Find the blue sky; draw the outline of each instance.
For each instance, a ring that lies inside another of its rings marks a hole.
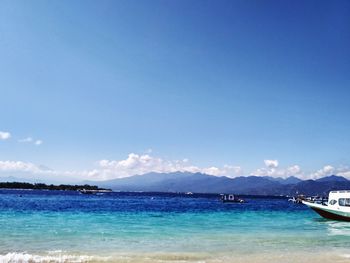
[[[131,153],[140,157],[145,156],[173,164],[182,159],[200,169],[215,167],[222,169],[225,165],[243,168],[239,173],[251,174],[259,170],[278,169],[285,170],[296,165],[307,175],[328,166],[345,172],[350,164],[350,124],[348,120],[350,89],[350,1],[106,1],[38,1],[0,1],[0,131],[11,134],[10,138],[0,139],[0,161],[9,165],[15,162],[45,166],[58,171],[90,171],[101,168],[100,160],[112,162],[128,161]],[[278,160],[278,165],[269,166],[264,160]],[[119,177],[117,168],[112,173]]]

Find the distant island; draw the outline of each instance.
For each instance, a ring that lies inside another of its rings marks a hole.
[[[35,183],[35,184],[23,182],[0,182],[0,189],[23,189],[44,190],[52,190],[73,191],[85,191],[83,190],[92,191],[99,191],[108,190],[110,189],[101,188],[95,185],[90,185],[86,184],[82,185],[74,185],[64,184],[56,185],[50,184],[50,185],[42,183]]]

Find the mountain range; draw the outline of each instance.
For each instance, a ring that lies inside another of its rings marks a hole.
[[[75,184],[84,184],[95,185],[102,188],[107,188],[116,191],[170,192],[216,193],[232,193],[240,195],[283,195],[294,196],[299,194],[327,196],[329,191],[350,189],[350,181],[343,177],[334,175],[329,176],[314,180],[303,180],[294,176],[286,178],[280,178],[265,176],[243,176],[232,178],[223,176],[221,177],[200,173],[179,172],[167,173],[157,173],[153,172],[145,174],[110,180],[102,181],[88,181],[78,182]],[[0,182],[19,182],[42,183],[42,181],[31,179],[29,180],[18,177],[10,176],[8,177],[0,177]]]
[[[83,183],[98,185],[99,187],[108,188],[118,191],[146,191],[169,192],[182,192],[205,193],[233,193],[243,195],[287,195],[292,196],[300,194],[311,195],[327,195],[330,190],[339,190],[350,189],[350,181],[343,177],[334,175],[314,180],[302,180],[293,176],[286,178],[251,176],[231,178],[224,176],[220,177],[199,173],[175,172],[173,173],[151,173],[104,181],[88,181]]]

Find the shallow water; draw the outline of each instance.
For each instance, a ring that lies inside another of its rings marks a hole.
[[[110,193],[102,195],[82,195],[76,192],[0,190],[0,262],[97,262],[101,261],[116,262],[331,262],[350,262],[350,223],[324,220],[305,206],[292,204],[283,198],[262,198],[246,197],[247,204],[222,204],[215,195],[193,195],[142,193]]]

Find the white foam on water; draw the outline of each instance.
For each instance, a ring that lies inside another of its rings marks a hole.
[[[245,253],[239,254],[235,253],[229,254],[211,254],[211,255],[200,253],[143,253],[139,254],[127,253],[115,254],[108,257],[83,255],[75,255],[60,251],[50,251],[42,255],[32,254],[24,252],[19,253],[15,252],[8,253],[0,256],[0,263],[86,263],[84,262],[93,263],[107,262],[116,263],[124,263],[128,262],[137,263],[282,263],[280,262],[289,263],[314,263],[318,262],[327,263],[348,263],[350,256],[345,250],[341,253],[323,252],[317,253],[309,251],[305,253],[299,252],[291,252],[283,253],[282,251],[278,252],[273,252],[255,253],[249,254]]]
[[[48,253],[45,255],[41,255],[31,254],[24,252],[19,253],[17,252],[13,252],[2,255],[0,255],[0,263],[86,263],[100,263],[104,262],[119,263],[131,262],[136,263],[160,263],[164,262],[179,263],[184,263],[188,262],[195,263],[206,263],[206,261],[196,259],[196,257],[172,254],[157,255],[153,255],[145,254],[146,255],[132,254],[127,255],[121,254],[117,254],[113,256],[107,257],[92,256],[82,255],[74,255],[62,254],[58,251],[53,251]]]
[[[0,255],[0,263],[63,263],[70,262],[75,263],[92,262],[96,262],[96,261],[100,262],[107,261],[108,258],[97,257],[84,255],[74,255],[64,254],[60,251],[52,251],[44,255],[39,255],[31,254],[24,252],[13,252],[2,255]]]

